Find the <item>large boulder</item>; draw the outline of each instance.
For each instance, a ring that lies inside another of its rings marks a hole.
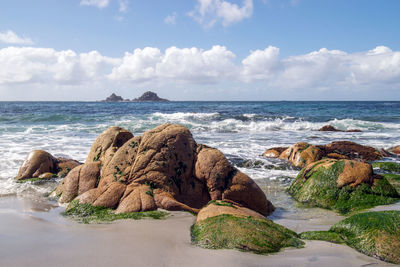
[[[38,178],[47,179],[53,177],[63,177],[71,170],[81,164],[78,161],[66,158],[61,157],[57,158],[45,151],[41,150],[33,150],[28,154],[20,168],[15,180],[23,180],[33,178]]]
[[[205,248],[220,249],[238,249],[253,252],[259,254],[264,254],[276,252],[285,247],[302,247],[303,243],[294,232],[265,218],[260,214],[254,211],[228,202],[220,201],[211,201],[208,206],[204,207],[199,213],[196,222],[191,229],[192,242],[197,245]]]
[[[225,200],[253,210],[265,216],[271,213],[274,208],[254,181],[231,165],[222,153],[216,149],[197,144],[188,129],[180,125],[164,124],[146,132],[142,136],[135,137],[125,129],[114,127],[109,128],[97,138],[88,157],[86,165],[94,161],[102,169],[99,181],[85,192],[77,191],[76,187],[77,181],[86,180],[80,172],[79,177],[71,174],[67,176],[57,189],[55,193],[61,194],[60,202],[70,202],[75,195],[79,203],[105,207],[115,209],[117,213],[154,210],[160,208],[171,210],[185,210],[196,213],[211,200]],[[68,182],[76,185],[67,187]]]
[[[125,129],[115,126],[114,126],[107,129],[99,135],[95,141],[92,145],[91,149],[85,163],[89,163],[98,162],[103,165],[107,165],[107,164],[111,159],[116,151],[130,139],[133,137],[133,134]]]
[[[390,204],[400,200],[400,196],[395,189],[384,177],[374,174],[371,165],[367,163],[349,160],[324,159],[309,165],[300,172],[287,191],[298,201],[313,206],[336,210],[343,214],[372,207],[378,205]]]

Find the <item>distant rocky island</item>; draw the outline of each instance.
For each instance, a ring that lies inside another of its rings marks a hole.
[[[150,91],[148,91],[138,98],[136,98],[131,100],[122,98],[122,97],[117,95],[114,93],[113,93],[108,97],[104,100],[101,102],[168,102],[169,100],[163,98],[157,97],[159,96],[155,93]]]

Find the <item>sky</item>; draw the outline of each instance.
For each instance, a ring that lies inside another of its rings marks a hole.
[[[156,92],[161,97],[173,100],[354,100],[400,100],[400,1],[396,0],[175,0],[24,0],[5,0],[0,2],[0,101],[34,101],[38,100],[73,101],[91,101],[104,99],[113,92],[125,98],[134,98],[149,90]]]

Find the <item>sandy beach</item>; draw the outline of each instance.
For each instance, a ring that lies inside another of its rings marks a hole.
[[[60,215],[64,208],[46,200],[41,200],[11,196],[0,198],[0,266],[175,266],[323,266],[363,266],[367,265],[388,266],[392,265],[364,255],[346,246],[333,244],[321,241],[307,241],[305,247],[301,249],[287,249],[276,254],[265,256],[231,250],[209,250],[196,247],[191,244],[190,237],[190,227],[196,218],[187,212],[172,212],[166,220],[152,220],[148,219],[136,221],[132,220],[119,221],[108,224],[93,224],[87,225],[77,223]],[[288,219],[287,224],[292,224]]]

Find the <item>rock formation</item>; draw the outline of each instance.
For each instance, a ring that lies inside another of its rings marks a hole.
[[[144,93],[143,94],[141,97],[133,99],[132,101],[141,102],[168,102],[169,100],[158,97],[159,96],[155,93],[150,91],[148,91]]]
[[[120,102],[125,100],[120,96],[119,96],[114,93],[111,94],[111,95],[104,100],[104,102]]]
[[[42,178],[47,179],[56,176],[60,177],[64,177],[68,172],[76,167],[81,164],[79,162],[74,160],[60,157],[61,158],[56,158],[49,153],[45,151],[41,150],[34,150],[28,154],[19,170],[17,175],[16,180],[23,180],[33,178]]]
[[[375,175],[371,166],[369,163],[345,159],[340,160],[327,158],[310,164],[301,171],[297,177],[292,183],[288,191],[297,201],[314,206],[330,209],[334,209],[343,214],[358,210],[369,208],[378,205],[390,204],[400,200],[400,196],[394,187],[389,183],[385,177],[379,175]]]
[[[380,151],[372,147],[362,145],[348,141],[337,141],[326,145],[313,145],[302,142],[297,143],[288,148],[280,147],[272,148],[268,149],[264,152],[263,156],[267,157],[284,159],[289,161],[294,167],[304,167],[323,158],[344,159],[367,161],[376,161],[387,155],[384,151]]]
[[[196,213],[211,200],[224,200],[255,211],[265,216],[271,213],[274,208],[254,181],[231,165],[222,153],[216,149],[201,145],[196,143],[188,129],[180,125],[164,124],[146,132],[141,136],[134,137],[129,131],[118,127],[111,127],[104,131],[94,142],[84,165],[68,174],[57,188],[56,193],[60,197],[59,202],[69,202],[74,199],[78,200],[80,204],[87,204],[115,209],[116,213],[155,210],[159,208],[170,210],[186,210]]]

